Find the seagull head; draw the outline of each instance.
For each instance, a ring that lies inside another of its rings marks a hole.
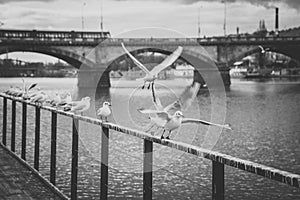
[[[103,107],[107,106],[111,106],[112,105],[108,102],[106,100],[103,104]]]
[[[174,117],[181,118],[179,117],[184,117],[183,113],[180,111],[176,111],[174,115],[176,116]]]
[[[89,97],[84,97],[83,100],[86,101],[90,101],[92,99]]]

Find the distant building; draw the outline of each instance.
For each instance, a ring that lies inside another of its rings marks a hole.
[[[183,77],[187,78],[195,76],[194,75],[194,67],[188,64],[184,63],[185,64],[177,65],[176,66],[176,67],[174,71],[174,76],[177,77]]]

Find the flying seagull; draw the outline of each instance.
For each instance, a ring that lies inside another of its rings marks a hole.
[[[187,87],[185,90],[176,101],[165,107],[163,107],[158,97],[155,96],[154,87],[152,89],[153,102],[157,110],[146,109],[142,108],[137,110],[144,114],[148,114],[151,121],[151,125],[149,131],[155,125],[164,129],[161,139],[164,139],[164,135],[165,131],[169,131],[166,139],[168,139],[172,131],[178,128],[185,123],[194,123],[221,127],[222,128],[231,129],[230,125],[228,124],[223,125],[217,124],[199,119],[185,118],[182,112],[188,108],[191,104],[197,94],[201,84],[195,82],[193,85]]]
[[[133,61],[136,65],[146,73],[146,76],[141,79],[145,82],[142,88],[143,90],[147,82],[149,82],[148,90],[150,87],[151,83],[154,84],[154,80],[157,79],[159,72],[160,72],[169,66],[177,60],[181,54],[183,50],[183,49],[180,45],[171,55],[167,56],[167,57],[164,61],[157,65],[150,71],[140,62],[126,49],[123,43],[121,43],[122,47],[126,53]]]

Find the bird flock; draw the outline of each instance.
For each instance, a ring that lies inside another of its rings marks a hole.
[[[121,45],[125,52],[133,61],[138,67],[146,73],[146,76],[141,79],[145,82],[141,89],[145,88],[146,83],[149,83],[148,88],[149,90],[151,86],[152,100],[155,109],[140,108],[136,109],[143,114],[148,115],[150,122],[145,132],[149,132],[155,127],[158,132],[159,128],[163,130],[161,137],[161,139],[170,139],[170,134],[175,130],[179,128],[182,124],[189,123],[204,124],[202,125],[215,126],[231,130],[230,124],[218,124],[198,119],[188,118],[184,116],[184,113],[194,100],[200,88],[200,84],[196,82],[186,88],[180,96],[179,98],[169,105],[164,107],[155,92],[155,87],[154,82],[157,78],[159,73],[177,60],[180,56],[182,54],[183,48],[180,46],[170,55],[164,60],[150,71],[127,50],[122,42]],[[34,103],[40,106],[44,105],[48,105],[57,109],[61,109],[64,111],[82,115],[86,111],[90,108],[91,98],[89,97],[84,97],[79,101],[73,101],[70,93],[56,93],[51,95],[40,89],[37,83],[27,85],[22,78],[23,87],[16,86],[12,86],[4,92],[5,94]],[[108,122],[108,117],[112,114],[111,107],[111,102],[105,101],[96,113],[102,121]]]

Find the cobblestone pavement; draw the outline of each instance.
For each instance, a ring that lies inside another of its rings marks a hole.
[[[11,155],[0,145],[0,200],[36,200],[34,199],[43,200],[58,200],[65,199],[60,196],[54,192],[44,183],[38,178],[36,174],[35,174],[23,165],[18,161]]]

